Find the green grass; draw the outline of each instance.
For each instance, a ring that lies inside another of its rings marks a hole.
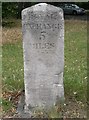
[[[53,105],[50,109],[46,109],[46,110],[41,108],[37,109],[36,109],[33,111],[34,115],[33,114],[34,118],[45,118],[43,117],[50,118],[61,118],[62,117],[62,113],[60,112],[58,112],[58,110],[57,106],[54,107]],[[61,106],[61,108],[62,108],[62,107]]]
[[[65,62],[64,77],[65,93],[65,95],[74,97],[78,100],[84,101],[85,99],[86,101],[86,96],[87,80],[87,33],[86,22],[78,21],[67,21],[65,24]]]
[[[9,110],[11,106],[14,106],[12,102],[11,104],[11,102],[4,99],[3,98],[3,102],[2,106],[4,106],[3,109],[3,111],[8,111]]]
[[[86,102],[87,80],[87,41],[87,28],[86,21],[84,21],[78,20],[80,21],[72,20],[68,20],[70,21],[65,21],[65,58],[64,77],[64,78],[65,97],[75,99],[81,101],[85,103]],[[13,92],[22,90],[24,88],[24,84],[23,67],[23,56],[22,41],[20,40],[17,41],[13,43],[9,42],[5,42],[2,47],[2,55],[3,53],[2,62],[2,78],[3,76],[2,84],[3,92]],[[6,102],[4,99],[3,106],[5,111],[8,111],[11,107],[11,103],[7,100]],[[50,116],[52,116],[52,117],[56,115],[57,114],[53,112]],[[8,107],[5,105],[8,104]],[[54,113],[55,115],[52,114]]]
[[[22,43],[20,42],[12,44],[10,43],[11,44],[7,43],[9,44],[4,44],[2,48],[3,50],[2,54],[3,54],[2,62],[3,60],[2,65],[3,67],[2,68],[3,84],[3,90],[10,91],[18,91],[22,89],[23,89],[23,78],[24,80],[23,75],[23,56]]]

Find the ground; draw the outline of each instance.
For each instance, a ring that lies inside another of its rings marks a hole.
[[[65,98],[65,102],[62,107],[55,108],[56,112],[55,113],[53,109],[51,113],[48,117],[54,118],[58,117],[61,112],[62,112],[64,118],[86,118],[87,116],[86,111],[87,113],[87,58],[87,22],[86,15],[82,16],[72,16],[66,15],[68,16],[65,16],[65,43],[65,49],[64,47],[65,53],[65,57],[64,76],[64,82]],[[2,106],[2,116],[5,117],[13,117],[16,112],[18,102],[24,88],[24,77],[23,72],[24,74],[23,67],[23,57],[22,40],[21,21],[22,20],[17,20],[13,19],[5,20],[4,18],[3,22],[2,37],[2,56],[3,54],[2,61],[2,102],[1,100]],[[40,111],[40,113],[35,116],[39,117],[43,117],[43,115]]]

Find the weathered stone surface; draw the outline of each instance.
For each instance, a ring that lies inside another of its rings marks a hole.
[[[24,69],[25,89],[25,98],[26,106],[32,108],[37,106],[40,107],[50,107],[56,104],[57,100],[61,101],[64,97],[63,77],[64,59],[64,23],[63,12],[61,8],[58,8],[54,6],[46,4],[47,3],[41,3],[34,6],[27,8],[22,11],[22,21],[23,35],[23,39],[24,59]]]

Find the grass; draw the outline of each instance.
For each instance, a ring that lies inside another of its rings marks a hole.
[[[79,100],[85,101],[83,100],[86,99],[86,94],[87,78],[87,29],[86,22],[82,21],[78,21],[74,20],[76,21],[66,21],[65,24],[65,62],[64,77],[65,91],[68,96],[74,96]]]
[[[11,27],[11,24],[10,27],[6,26],[8,27],[3,27],[2,36],[2,44],[3,42],[2,51],[2,56],[3,54],[2,61],[2,79],[3,77],[2,83],[3,99],[3,108],[4,112],[8,112],[11,108],[11,105],[9,104],[13,104],[12,99],[11,101],[9,100],[13,93],[18,94],[18,92],[23,90],[24,88],[24,77],[23,73],[24,75],[23,64],[23,54],[21,33],[21,29],[19,25],[15,26],[16,27]],[[14,22],[17,23],[15,22],[22,24],[19,21],[13,21],[14,24]],[[7,106],[6,104],[7,102]]]
[[[78,104],[79,104],[82,102],[85,106],[86,101],[87,87],[87,47],[87,25],[86,21],[76,20],[65,20],[65,57],[64,76],[64,80],[65,98],[69,101],[74,100],[79,101]],[[3,37],[2,56],[3,54],[2,61],[2,75],[3,79],[2,81],[3,99],[3,109],[4,113],[8,113],[9,110],[11,110],[11,106],[15,107],[13,104],[13,101],[10,101],[10,97],[15,93],[24,89],[24,85],[23,66],[23,54],[22,43],[21,24],[19,19],[19,21],[13,20],[13,25],[15,22],[15,26],[11,25],[7,26],[8,27],[3,27]],[[57,113],[53,112],[52,111],[50,117],[57,116]],[[76,108],[78,107],[76,103]],[[16,24],[16,22],[18,23],[20,24]],[[12,23],[11,21],[10,25]],[[71,109],[70,112],[71,114]]]
[[[1,53],[3,53],[3,56],[2,61],[5,61],[2,63],[3,69],[2,67],[3,73],[2,72],[3,77],[4,91],[6,88],[6,92],[7,90],[11,91],[15,91],[20,90],[23,88],[23,60],[22,49],[21,42],[17,42],[19,43],[11,44],[6,44],[3,46],[3,50],[5,50]],[[8,49],[8,53],[7,51]]]

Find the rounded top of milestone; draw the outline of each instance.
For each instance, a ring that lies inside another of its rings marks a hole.
[[[54,6],[50,4],[44,3],[39,3],[37,4],[32,6],[24,9],[23,8],[22,13],[26,13],[26,12],[31,10],[34,11],[46,11],[47,6],[49,6],[49,9],[53,11],[56,10],[57,10],[61,12],[62,12],[62,9],[58,7]]]

